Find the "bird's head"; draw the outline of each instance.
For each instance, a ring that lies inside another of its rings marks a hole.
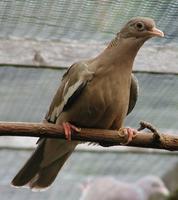
[[[165,196],[165,197],[169,196],[169,191],[167,187],[166,187],[164,183],[159,177],[155,176],[153,176],[149,175],[144,177],[138,181],[137,182],[137,183],[142,189],[145,194],[145,195],[150,196]]]
[[[164,37],[164,33],[160,30],[156,28],[154,20],[150,18],[142,17],[137,17],[132,19],[123,27],[119,33],[119,36],[122,38],[128,38],[141,40],[145,41],[150,38],[153,37]]]

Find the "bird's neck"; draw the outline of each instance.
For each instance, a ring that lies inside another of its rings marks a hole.
[[[124,70],[130,72],[131,74],[133,64],[135,57],[136,56],[138,51],[145,41],[143,40],[138,40],[134,38],[124,38],[117,36],[111,41],[108,46],[96,59],[100,66],[101,64],[102,68],[104,64],[107,68],[112,67],[113,67],[116,69],[114,70],[124,68]]]
[[[118,46],[119,44],[119,37],[117,36],[112,40],[111,41],[107,47],[107,49],[113,48]]]

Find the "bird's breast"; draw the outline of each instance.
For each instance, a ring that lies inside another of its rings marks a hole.
[[[76,118],[71,120],[79,126],[83,127],[104,128],[110,128],[116,119],[117,117],[118,122],[118,126],[122,126],[121,125],[126,115],[128,109],[129,93],[129,81],[117,76],[112,77],[108,76],[103,77],[105,78],[95,79],[88,83],[88,84],[81,95],[79,99],[79,103],[76,104],[74,110],[79,112],[74,114],[72,118]]]

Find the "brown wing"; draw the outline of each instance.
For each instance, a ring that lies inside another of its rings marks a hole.
[[[61,84],[54,97],[51,104],[48,112],[46,115],[45,120],[49,122],[54,123],[56,122],[56,120],[62,111],[69,109],[76,100],[86,86],[87,82],[91,80],[93,76],[93,72],[92,72],[88,70],[88,65],[82,62],[72,65],[63,76]]]
[[[131,113],[131,112],[135,106],[138,98],[139,88],[138,81],[136,77],[132,74],[131,79],[130,95],[129,101],[129,105],[127,115]]]

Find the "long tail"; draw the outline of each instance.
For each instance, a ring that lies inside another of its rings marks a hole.
[[[71,154],[75,148],[76,144],[68,144],[66,141],[62,140],[49,139],[45,140],[44,138],[39,144],[36,150],[35,151],[26,163],[14,178],[12,181],[12,185],[17,186],[15,187],[27,186],[33,189],[42,189],[50,186],[55,179],[59,171],[64,164],[67,159]]]

